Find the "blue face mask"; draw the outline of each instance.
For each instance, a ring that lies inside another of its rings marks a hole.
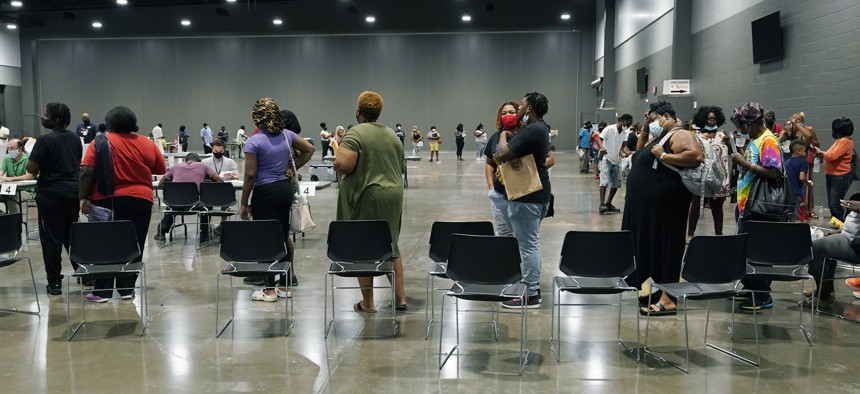
[[[527,113],[526,116],[525,114],[522,120],[524,124],[528,124],[529,116]]]
[[[663,127],[659,125],[659,117],[658,119],[654,121],[649,124],[649,131],[650,135],[654,138],[658,138],[663,131]]]
[[[838,137],[837,133],[835,132],[837,131],[831,131],[831,134],[833,139],[837,139]]]
[[[708,131],[713,131],[717,130],[717,127],[715,126],[705,126],[704,129]]]
[[[20,152],[18,150],[14,150],[6,154],[13,160],[17,158],[19,156]]]

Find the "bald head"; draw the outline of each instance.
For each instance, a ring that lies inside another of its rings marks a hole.
[[[83,113],[81,118],[83,122],[90,120],[90,115],[87,113]]]

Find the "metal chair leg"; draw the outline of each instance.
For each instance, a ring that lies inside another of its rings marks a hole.
[[[551,314],[550,337],[550,350],[555,356],[557,362],[560,362],[560,348],[561,344],[560,331],[560,318],[561,320],[560,311],[561,306],[560,303],[560,291],[554,279],[552,295]],[[557,338],[559,343],[559,347],[557,350],[554,344],[554,339]],[[556,317],[558,317],[558,322],[556,325]]]
[[[39,302],[38,291],[36,285],[33,271],[31,262],[29,257],[25,256],[21,258],[27,260],[31,276],[34,292],[36,303],[36,311],[28,310],[22,310],[16,307],[6,308],[0,308],[0,311],[7,312],[17,313],[21,313],[33,315],[40,315],[41,309]]]
[[[426,300],[429,305],[429,308],[425,308],[425,322],[426,326],[425,331],[425,340],[427,340],[430,336],[435,315],[434,304],[434,295],[432,294],[433,284],[433,276],[428,272],[427,278],[426,293]],[[434,265],[435,268],[435,262]]]
[[[442,353],[442,346],[444,327],[444,306],[445,304],[444,299],[441,303],[440,312],[439,345],[439,355],[440,359],[439,366],[439,371],[443,368],[445,364],[459,345],[459,336],[458,317],[456,320],[457,323],[455,324],[457,335],[457,341],[454,347],[447,353]],[[455,298],[456,311],[455,316],[459,313],[458,301],[459,300]]]
[[[146,293],[146,269],[144,264],[141,270],[141,331],[140,336],[144,336],[147,329],[151,321],[148,312],[148,296]]]

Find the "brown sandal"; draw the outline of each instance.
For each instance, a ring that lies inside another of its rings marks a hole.
[[[354,305],[354,310],[355,312],[366,313],[375,313],[378,311],[375,309],[366,309],[362,307],[361,302],[361,300]]]

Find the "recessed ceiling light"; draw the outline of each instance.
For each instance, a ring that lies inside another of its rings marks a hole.
[[[92,23],[92,27],[97,28],[101,28],[103,26],[101,22],[97,21],[96,21]]]
[[[191,25],[191,21],[186,19],[183,19],[181,22],[182,25],[185,26],[189,26]]]
[[[464,14],[461,18],[462,21],[467,22],[471,21],[471,16],[467,14]]]
[[[227,0],[228,3],[234,3],[237,1],[235,0]]]
[[[561,19],[564,20],[569,20],[571,17],[572,16],[568,13],[566,12],[561,14]]]
[[[374,23],[376,19],[375,18],[375,17],[371,15],[372,16],[367,16],[365,19],[367,23]]]
[[[23,6],[23,2],[21,1],[12,1],[11,4],[11,6],[16,7],[21,7]]]
[[[276,18],[273,20],[273,24],[276,25],[282,25],[283,23],[282,19],[278,18]]]
[[[13,30],[17,29],[17,25],[13,23],[10,23],[6,25],[7,29],[12,30]]]
[[[128,0],[116,0],[116,3],[119,5],[126,5],[128,4]]]

